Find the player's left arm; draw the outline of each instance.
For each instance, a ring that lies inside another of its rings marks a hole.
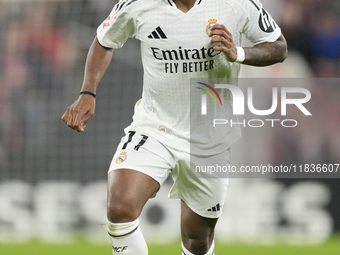
[[[277,40],[273,42],[264,42],[256,45],[252,47],[244,47],[245,55],[245,60],[241,63],[254,66],[266,66],[282,62],[286,59],[288,53],[287,48],[287,44],[285,39],[282,33]],[[217,24],[211,28],[211,32],[209,36],[212,37],[210,44],[218,43],[218,45],[214,47],[214,51],[215,50],[223,52],[227,60],[231,62],[235,62],[237,58],[237,49],[233,42],[232,34],[230,33],[224,25]],[[217,38],[212,36],[217,35]]]

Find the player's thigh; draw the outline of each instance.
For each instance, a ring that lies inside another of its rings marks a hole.
[[[156,180],[145,174],[131,169],[118,169],[110,172],[108,175],[108,219],[112,222],[125,222],[134,220],[138,218],[145,204],[150,197],[157,192],[161,185]]]
[[[217,222],[218,218],[209,218],[201,216],[196,213],[191,209],[187,206],[185,202],[181,201],[181,234],[182,240],[185,246],[188,247],[192,246],[191,242],[201,242],[203,246],[209,248],[213,240],[215,226]]]
[[[148,135],[135,131],[129,131],[122,139],[113,158],[109,169],[108,184],[108,218],[117,222],[123,222],[129,219],[133,220],[138,217],[144,205],[149,198],[154,196],[167,178],[170,172],[171,167],[168,162],[171,156],[168,150],[160,143],[155,139]],[[124,218],[122,215],[126,215]]]

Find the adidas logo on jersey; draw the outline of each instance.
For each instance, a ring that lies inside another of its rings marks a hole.
[[[212,207],[213,208],[208,209],[207,211],[212,212],[220,211],[221,209],[221,207],[219,203],[217,205]]]
[[[154,31],[153,30],[149,36],[148,34],[148,38],[153,39],[167,39],[167,38],[165,34],[160,27],[159,25]]]

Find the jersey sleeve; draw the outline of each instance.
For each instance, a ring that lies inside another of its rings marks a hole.
[[[240,13],[240,16],[245,15],[242,20],[243,20],[242,24],[241,31],[254,45],[265,42],[273,42],[277,40],[281,34],[281,29],[276,23],[271,16],[262,6],[261,2],[258,0],[242,0],[242,13]]]
[[[99,43],[103,46],[110,48],[118,48],[122,47],[128,38],[136,36],[136,24],[134,14],[136,11],[133,4],[134,0],[120,0],[114,7],[111,12],[109,16],[101,24],[97,29],[97,36]]]

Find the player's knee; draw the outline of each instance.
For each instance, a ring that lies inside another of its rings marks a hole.
[[[139,216],[140,213],[138,209],[132,203],[128,201],[118,202],[110,202],[108,203],[107,212],[108,221],[117,223],[124,222],[130,222],[136,220]]]
[[[185,228],[187,229],[182,229],[182,234],[183,238],[190,240],[195,240],[198,242],[204,242],[204,240],[208,240],[208,242],[214,238],[214,229],[212,228],[208,228],[201,229],[203,228],[193,229],[195,228],[191,229]]]

